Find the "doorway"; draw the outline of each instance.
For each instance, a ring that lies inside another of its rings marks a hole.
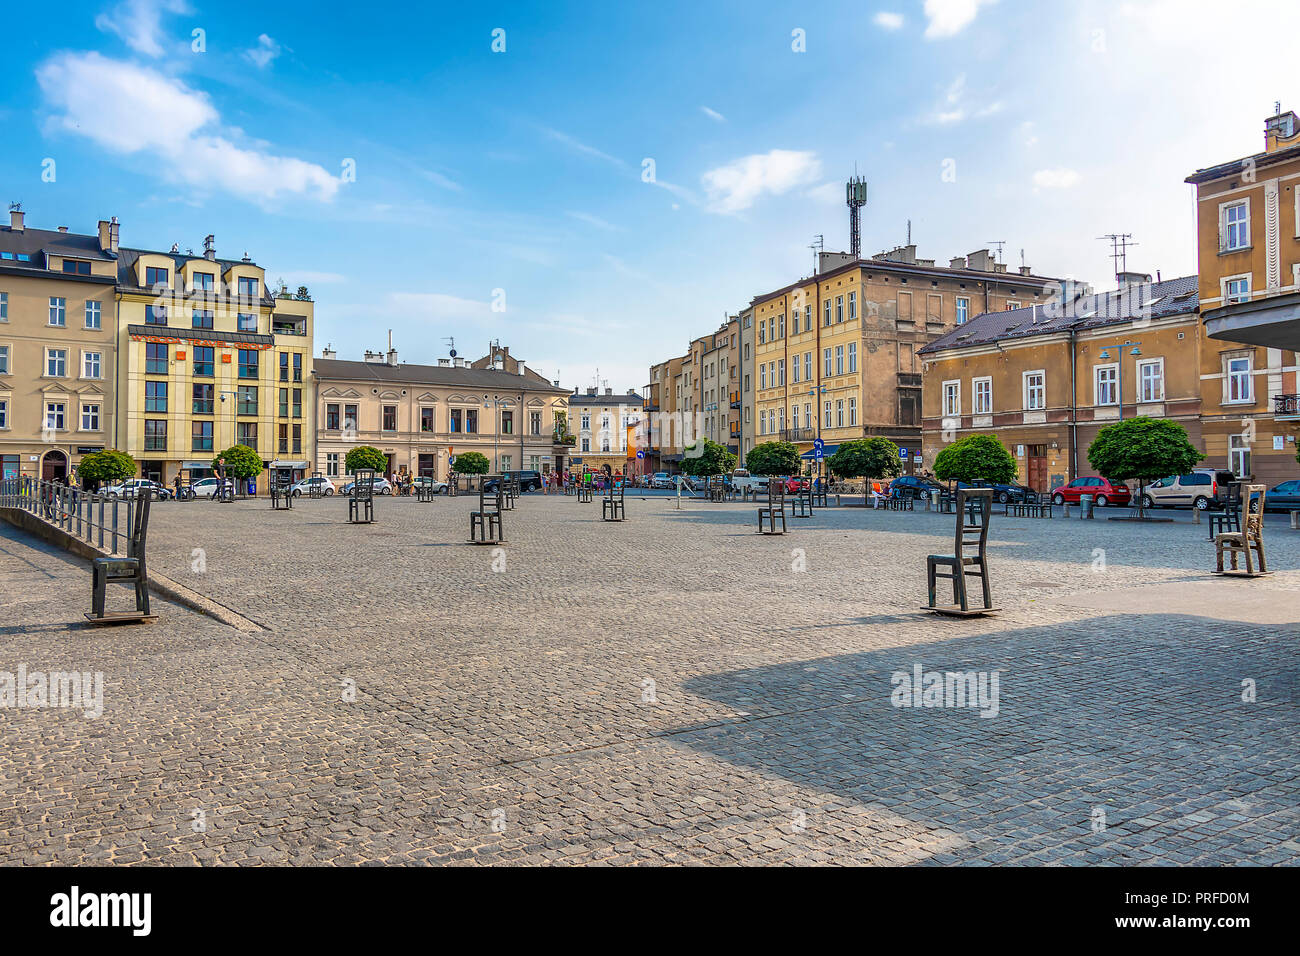
[[[1026,445],[1026,482],[1030,488],[1039,493],[1047,493],[1050,489],[1047,474],[1048,469],[1047,454],[1047,446],[1043,444]]]
[[[41,479],[47,481],[62,480],[68,476],[68,457],[61,451],[53,450],[46,453],[42,461],[41,470]]]

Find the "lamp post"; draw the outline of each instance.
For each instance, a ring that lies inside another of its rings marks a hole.
[[[494,445],[493,470],[498,473],[500,472],[498,451],[499,435],[499,417],[500,395],[494,394],[489,403],[489,397],[485,393],[483,407],[486,409],[490,407],[494,410]]]
[[[828,390],[826,386],[822,385],[818,385],[809,389],[808,394],[814,398],[813,407],[813,411],[816,422],[816,430],[817,438],[821,439],[822,417],[821,401],[818,396],[825,394]],[[817,463],[817,476],[820,480],[821,474],[821,462]]]
[[[1141,355],[1140,348],[1141,342],[1127,340],[1116,347],[1117,371],[1117,400],[1119,417],[1121,421],[1123,417],[1122,370],[1124,349],[1130,348],[1129,354],[1136,357]],[[1103,349],[1098,357],[1102,359],[1109,359],[1109,349]],[[1135,386],[1135,408],[1139,397],[1137,386]]]

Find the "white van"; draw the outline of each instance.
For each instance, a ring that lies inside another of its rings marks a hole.
[[[731,474],[731,486],[738,492],[748,488],[756,492],[766,492],[769,480],[767,476],[754,476],[746,469],[736,468]]]

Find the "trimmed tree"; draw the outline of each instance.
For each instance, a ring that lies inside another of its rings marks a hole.
[[[1017,478],[1016,460],[996,436],[985,434],[974,434],[948,445],[936,455],[934,468],[935,476],[942,481],[955,481],[969,484],[981,480],[996,483],[1011,483]]]
[[[137,469],[135,460],[126,453],[111,449],[84,455],[77,468],[77,474],[80,481],[97,489],[102,485],[120,482],[135,476]]]
[[[800,456],[796,445],[790,442],[772,441],[755,445],[746,456],[746,468],[752,475],[769,476],[787,476],[801,474]]]
[[[729,452],[723,445],[707,439],[702,439],[703,444],[699,456],[689,457],[690,453],[700,447],[698,443],[689,447],[681,465],[683,473],[693,476],[709,476],[729,473],[735,468],[737,456]]]
[[[896,477],[902,472],[898,446],[886,437],[876,436],[841,443],[836,451],[827,461],[827,466],[832,473],[845,478],[859,477],[874,480]]]
[[[212,464],[214,471],[218,471],[218,459],[225,458],[225,477],[244,481],[257,476],[263,471],[263,462],[256,450],[246,445],[237,444],[223,451],[213,459]]]
[[[455,457],[453,465],[455,471],[460,474],[487,474],[490,467],[490,462],[483,454],[471,451],[462,453]]]
[[[1140,416],[1102,427],[1088,449],[1087,460],[1097,472],[1109,480],[1125,481],[1136,480],[1139,484],[1138,498],[1139,518],[1144,517],[1143,499],[1145,483],[1169,476],[1185,474],[1206,457],[1190,442],[1185,428],[1179,422]]]
[[[363,469],[369,469],[381,474],[387,469],[387,457],[378,449],[372,446],[357,446],[347,452],[345,459],[345,468],[348,474]]]

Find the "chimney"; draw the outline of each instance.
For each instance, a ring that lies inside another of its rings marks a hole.
[[[526,375],[526,367],[523,362],[519,362],[517,365],[518,374],[522,377]]]
[[[1116,277],[1120,291],[1135,286],[1151,283],[1152,275],[1130,271],[1118,273]]]
[[[10,227],[13,232],[24,232],[24,212],[22,211],[20,203],[11,203],[10,208],[11,223]]]
[[[337,352],[329,345],[328,345],[321,350],[321,358],[326,359],[335,359],[337,356]]]
[[[67,234],[69,231],[69,227],[65,225],[63,226],[58,226],[57,228],[59,233],[63,234]]]
[[[390,347],[387,353],[386,362],[389,366],[396,366],[398,354],[396,349]]]
[[[214,235],[209,233],[204,240],[204,258],[210,261],[215,261],[216,257]]]
[[[965,269],[967,266],[967,262],[965,257],[955,257],[950,260],[949,268],[955,270]]]
[[[986,248],[970,253],[967,257],[967,268],[972,271],[988,272],[992,272],[992,260],[988,249]]]
[[[595,396],[597,393],[597,389],[594,387],[589,387],[586,391],[587,396]]]
[[[613,394],[612,392],[612,388],[610,387],[606,387],[605,390],[605,394],[608,396]]]
[[[1019,269],[1019,274],[1023,276],[1028,276],[1032,275],[1032,271],[1031,267],[1027,266],[1020,266]]]

